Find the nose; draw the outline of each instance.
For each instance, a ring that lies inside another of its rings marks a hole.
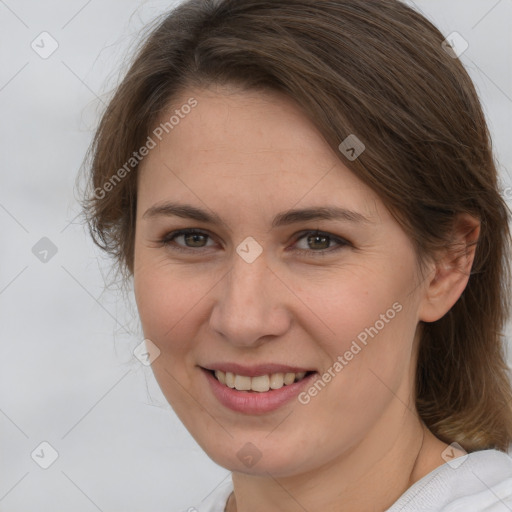
[[[291,313],[286,306],[286,298],[290,293],[268,265],[264,252],[254,261],[250,264],[234,252],[232,268],[215,288],[215,300],[210,319],[210,327],[233,345],[250,347],[262,345],[271,338],[284,335],[289,328],[291,321]]]

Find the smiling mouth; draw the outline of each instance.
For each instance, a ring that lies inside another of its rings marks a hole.
[[[224,372],[220,370],[208,370],[219,382],[227,387],[240,391],[264,393],[272,390],[276,390],[289,385],[293,384],[302,380],[309,375],[316,373],[313,371],[294,373],[275,373],[252,377],[240,375],[229,372]]]

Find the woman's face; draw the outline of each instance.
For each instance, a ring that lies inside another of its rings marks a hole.
[[[401,425],[411,419],[405,404],[412,406],[416,330],[425,293],[412,244],[376,194],[345,167],[342,156],[333,152],[310,122],[291,101],[277,94],[219,89],[191,90],[180,98],[164,121],[178,108],[181,118],[143,161],[139,177],[134,270],[135,293],[144,334],[161,352],[151,365],[163,393],[189,431],[212,459],[232,471],[280,476],[298,474],[333,462],[362,444],[377,455],[387,442],[394,442]],[[179,109],[192,97],[198,102],[194,108]],[[175,233],[192,228],[196,234]]]

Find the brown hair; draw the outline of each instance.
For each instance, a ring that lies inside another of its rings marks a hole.
[[[482,221],[472,274],[464,293],[450,311],[438,321],[423,324],[416,378],[416,405],[421,418],[435,435],[447,443],[457,441],[468,451],[494,447],[505,451],[512,440],[512,395],[502,334],[506,320],[510,289],[508,208],[499,192],[489,133],[475,89],[461,62],[442,47],[443,35],[424,17],[398,0],[189,0],[155,22],[104,113],[89,151],[91,189],[83,205],[95,243],[116,257],[121,268],[132,274],[137,192],[137,165],[113,184],[114,175],[145,142],[155,124],[177,95],[192,86],[206,87],[212,84],[234,84],[245,88],[278,90],[295,100],[335,150],[349,134],[355,134],[367,147],[355,161],[342,160],[359,178],[376,191],[414,243],[421,263],[449,244],[455,214],[466,212]]]

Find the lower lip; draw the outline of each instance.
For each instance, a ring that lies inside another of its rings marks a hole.
[[[279,389],[260,392],[238,391],[227,386],[218,381],[209,370],[201,369],[207,380],[214,395],[221,404],[234,411],[249,414],[264,414],[278,409],[285,404],[293,399],[317,376],[316,372],[307,376],[300,381],[289,385],[284,386]]]

